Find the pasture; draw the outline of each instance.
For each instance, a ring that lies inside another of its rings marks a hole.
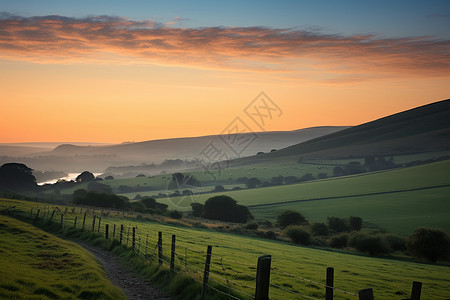
[[[111,232],[113,225],[116,225],[115,238],[119,235],[118,230],[120,223],[124,225],[123,243],[131,246],[130,228],[135,227],[137,232],[136,239],[136,250],[149,258],[149,263],[157,263],[155,255],[158,232],[162,232],[165,258],[170,254],[170,238],[172,234],[176,235],[176,264],[178,272],[185,272],[201,281],[204,253],[208,244],[213,246],[213,253],[210,277],[213,282],[227,286],[226,279],[230,282],[230,287],[251,295],[254,291],[257,258],[264,254],[272,254],[272,267],[270,295],[271,299],[302,299],[299,294],[315,298],[324,298],[324,288],[316,283],[324,283],[326,267],[335,267],[335,286],[341,290],[356,294],[358,290],[370,287],[374,289],[375,297],[379,299],[404,299],[410,292],[412,281],[420,281],[424,284],[422,294],[423,299],[446,299],[450,291],[449,285],[450,277],[449,267],[383,258],[377,258],[340,252],[296,246],[282,242],[239,236],[202,229],[190,228],[154,222],[142,216],[117,214],[113,212],[106,216],[97,211],[96,216],[102,218],[100,232],[104,234],[105,225],[108,224]],[[33,207],[35,212],[40,206],[48,221],[50,208],[31,202],[1,199],[0,205],[5,206],[15,205],[25,213]],[[71,206],[64,218],[64,227],[69,228],[73,226],[75,216],[79,220],[76,227],[80,229],[82,217],[77,207],[72,214]],[[353,295],[335,291],[335,299],[356,299]],[[90,231],[93,219],[91,210],[87,217],[85,230]],[[55,220],[59,220],[60,213],[56,213]],[[62,213],[65,207],[60,207]]]

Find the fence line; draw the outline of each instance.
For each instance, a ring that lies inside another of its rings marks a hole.
[[[102,216],[108,216],[110,211],[100,210],[84,209],[83,224],[77,227],[77,217],[82,215],[83,207],[78,214],[74,208],[62,210],[57,206],[32,207],[29,215],[23,211],[17,211],[15,206],[6,208],[0,212],[11,214],[14,217],[21,217],[17,213],[22,213],[22,217],[30,220],[34,223],[38,222],[58,224],[62,228],[71,228],[101,234],[106,239],[123,241],[123,246],[130,248],[130,232],[132,228],[131,248],[137,255],[153,262],[158,258],[160,266],[167,265],[173,273],[187,272],[191,274],[203,274],[203,283],[194,276],[190,276],[196,281],[203,284],[203,295],[210,289],[234,299],[241,299],[232,294],[242,295],[254,299],[269,299],[269,286],[284,292],[308,299],[318,299],[269,281],[267,286],[262,288],[266,294],[261,297],[258,293],[258,284],[260,276],[260,258],[272,260],[270,256],[263,256],[258,259],[258,266],[232,260],[222,256],[211,254],[212,247],[208,245],[208,252],[193,249],[188,247],[184,247],[184,255],[175,251],[175,236],[172,237],[172,250],[164,250],[162,232],[158,232],[158,241],[152,254],[147,251],[152,242],[149,242],[149,234],[152,230],[145,230],[141,233],[137,225],[130,222],[125,225],[121,224],[120,236],[108,233],[110,225],[117,226],[107,219],[101,223]],[[327,279],[325,284],[283,271],[276,267],[270,267],[270,262],[265,278],[269,279],[270,270],[281,276],[287,276],[325,288],[326,292],[326,299],[333,299],[332,290],[363,299],[373,300],[373,289],[361,289],[358,294],[334,287],[333,282],[333,273],[329,279],[327,268]],[[257,281],[255,296],[250,295],[247,291],[255,288],[229,279],[233,277],[233,273],[247,276]],[[412,292],[414,299],[420,299],[421,287],[421,282],[414,282]],[[257,270],[256,276],[232,268],[235,265]],[[142,234],[146,235],[145,250],[141,250],[141,242]],[[126,244],[123,238],[123,230],[127,229]],[[202,262],[200,258],[206,255],[206,263]],[[170,255],[161,255],[164,253],[173,253]],[[205,270],[201,270],[201,266],[205,266]],[[195,254],[189,256],[189,251]],[[229,292],[222,291],[222,287]],[[209,280],[215,284],[211,284]]]

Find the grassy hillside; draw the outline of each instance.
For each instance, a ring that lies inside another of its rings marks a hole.
[[[448,150],[450,146],[450,100],[444,100],[389,116],[357,126],[298,144],[294,145],[273,153],[245,158],[234,161],[233,164],[252,164],[262,160],[277,160],[294,156],[311,158],[350,157],[360,157],[372,155],[390,155],[421,152]]]
[[[408,234],[419,225],[436,226],[441,227],[450,232],[449,212],[450,208],[449,194],[450,160],[440,162],[395,170],[321,180],[290,185],[207,194],[195,196],[198,202],[204,202],[210,197],[221,194],[227,194],[243,205],[249,206],[256,218],[268,218],[273,220],[279,212],[288,209],[298,210],[305,214],[312,221],[325,221],[327,216],[338,216],[347,217],[351,215],[361,216],[366,220],[401,234]],[[176,197],[168,199],[159,199],[158,201],[165,203],[174,208],[189,210],[191,197],[182,198]]]
[[[185,228],[151,222],[142,217],[140,219],[122,218],[116,215],[107,217],[102,215],[102,232],[104,224],[116,224],[117,229],[121,223],[125,225],[124,244],[132,245],[127,233],[130,227],[137,227],[137,247],[142,254],[149,254],[150,262],[157,263],[154,257],[158,232],[163,232],[163,252],[168,255],[170,250],[170,235],[176,234],[176,265],[179,272],[185,272],[186,266],[190,275],[201,281],[202,268],[207,244],[213,246],[210,280],[226,284],[226,279],[233,283],[231,287],[252,295],[254,288],[257,257],[264,254],[272,255],[271,283],[275,285],[270,288],[270,298],[275,299],[285,299],[302,298],[284,291],[277,286],[311,297],[324,298],[324,288],[308,280],[324,284],[326,266],[335,267],[335,287],[355,294],[362,288],[373,287],[376,299],[405,299],[409,294],[413,280],[423,282],[422,299],[446,299],[450,291],[449,284],[449,267],[388,259],[376,258],[337,252],[301,247],[279,242],[226,234],[203,229]],[[2,199],[0,204],[5,206],[14,205],[27,211],[37,203]],[[75,215],[80,219],[80,214],[72,214],[70,209],[65,215],[66,227],[72,227]],[[335,291],[335,299],[355,299],[354,296]],[[92,224],[92,215],[88,214],[87,224]],[[81,228],[79,222],[77,228]]]
[[[0,270],[0,298],[7,299],[126,299],[125,295],[116,287],[105,278],[105,273],[91,255],[80,247],[72,243],[57,238],[30,225],[8,217],[0,215],[0,253],[1,257]]]

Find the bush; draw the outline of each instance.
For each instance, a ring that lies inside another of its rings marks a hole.
[[[383,236],[377,235],[358,232],[357,234],[356,232],[351,234],[348,240],[348,246],[352,247],[363,253],[367,253],[371,255],[377,255],[389,253],[390,250],[389,245],[386,240],[381,237]]]
[[[314,223],[311,227],[311,231],[313,235],[318,236],[327,236],[329,233],[328,226],[324,223]]]
[[[299,213],[295,211],[285,211],[283,212],[277,216],[277,221],[278,225],[282,228],[285,228],[290,225],[306,225],[309,223],[308,222],[304,216]]]
[[[257,230],[259,226],[257,223],[253,222],[251,223],[246,224],[244,228],[250,230]]]
[[[261,185],[262,182],[258,179],[258,178],[254,177],[249,179],[248,180],[246,183],[247,188],[255,188],[260,185]]]
[[[449,239],[446,233],[440,229],[428,228],[424,227],[420,227],[414,230],[414,231],[408,239],[406,243],[407,249],[413,256],[418,257],[424,258],[430,261],[435,262],[439,259],[445,259],[448,257],[449,247]]]
[[[402,237],[394,234],[385,234],[381,236],[386,240],[386,241],[389,245],[390,249],[393,251],[405,251],[406,249],[406,245],[405,238]]]
[[[358,217],[350,217],[350,226],[352,230],[356,231],[360,231],[362,227],[362,218]]]
[[[217,220],[230,222],[245,223],[250,219],[253,219],[253,217],[246,207],[241,205],[238,205],[236,201],[230,197],[225,195],[219,195],[221,196],[210,197],[205,203],[203,209],[203,213],[202,217]]]
[[[311,234],[299,226],[290,226],[285,229],[285,235],[289,237],[294,243],[303,245],[307,245],[311,244]]]
[[[222,185],[219,185],[215,186],[215,187],[213,191],[216,192],[221,192],[225,191],[225,189]]]
[[[334,248],[338,248],[341,249],[346,247],[347,245],[349,234],[347,233],[340,233],[340,234],[333,236],[330,241],[330,246]]]
[[[200,203],[191,203],[192,213],[193,216],[196,217],[201,217],[203,213],[204,205]]]
[[[343,219],[336,217],[327,217],[329,229],[330,229],[335,232],[338,233],[346,231],[348,231],[349,227],[344,219]]]
[[[181,219],[182,217],[182,213],[176,210],[172,210],[174,211],[170,211],[169,216],[170,217],[174,219]]]
[[[263,220],[265,221],[259,221],[258,224],[259,225],[269,228],[272,228],[273,227],[272,222],[268,220]]]

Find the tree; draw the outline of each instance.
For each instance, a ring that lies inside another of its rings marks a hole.
[[[221,192],[225,191],[225,188],[221,185],[217,185],[216,187],[215,185],[214,192]]]
[[[283,212],[277,216],[277,221],[278,225],[282,228],[284,228],[290,225],[304,225],[308,224],[308,222],[304,216],[298,212],[294,211],[285,211]]]
[[[114,180],[114,177],[111,175],[107,176],[106,175],[105,180]]]
[[[248,180],[246,183],[247,188],[255,188],[261,184],[261,182],[258,178],[254,177],[249,179]]]
[[[311,231],[313,235],[318,236],[327,236],[329,233],[328,226],[324,223],[314,223],[311,227]]]
[[[345,220],[338,217],[327,217],[328,223],[328,227],[335,232],[338,233],[345,231],[348,231],[349,228]]]
[[[38,186],[36,182],[36,179],[33,174],[32,175],[33,170],[25,165],[20,163],[6,163],[0,167],[0,190],[9,191],[35,191]]]
[[[350,225],[352,230],[356,231],[360,231],[362,227],[362,218],[358,217],[350,217]]]
[[[203,217],[209,219],[219,220],[224,221],[242,223],[246,223],[248,219],[252,219],[253,217],[245,206],[238,205],[235,199],[225,195],[221,195],[210,198],[205,202],[203,210]]]
[[[182,213],[176,210],[172,210],[174,211],[170,211],[169,216],[174,219],[181,219],[182,217]]]
[[[147,208],[155,209],[157,204],[156,200],[153,198],[149,197],[145,197],[140,200],[144,205]]]
[[[406,243],[407,249],[413,256],[426,258],[428,260],[435,262],[439,259],[443,259],[447,258],[449,250],[449,239],[446,233],[440,229],[428,228],[424,227],[420,227],[414,230],[414,231],[408,239]]]
[[[86,182],[94,181],[95,180],[95,176],[90,172],[89,171],[85,171],[83,172],[77,176],[75,181],[79,183]]]
[[[192,211],[192,215],[195,217],[201,217],[201,216],[203,213],[204,205],[199,203],[191,203]]]

